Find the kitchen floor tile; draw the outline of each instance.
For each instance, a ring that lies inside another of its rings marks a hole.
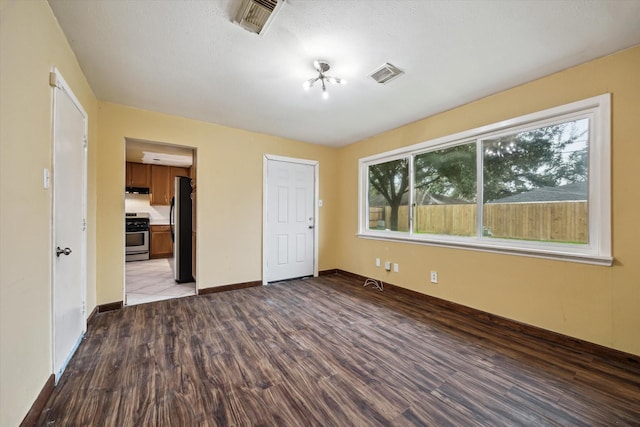
[[[125,279],[126,305],[135,305],[150,302],[180,297],[191,296],[196,294],[196,286],[195,282],[179,284],[175,282],[173,271],[174,262],[173,258],[164,258],[142,261],[129,262],[125,264]]]

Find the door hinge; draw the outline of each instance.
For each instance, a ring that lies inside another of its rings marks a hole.
[[[83,138],[83,148],[87,148],[88,146],[88,141],[86,135]]]
[[[86,231],[86,228],[87,224],[86,219],[83,219],[82,222],[82,231]]]

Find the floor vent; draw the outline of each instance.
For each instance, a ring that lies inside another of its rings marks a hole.
[[[378,83],[385,84],[403,74],[404,72],[392,64],[386,63],[371,73],[370,77]]]
[[[259,34],[263,34],[267,29],[284,0],[244,0],[237,17],[238,24],[248,31]]]

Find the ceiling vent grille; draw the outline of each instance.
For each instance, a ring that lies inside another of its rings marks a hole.
[[[381,84],[385,84],[396,78],[404,73],[404,72],[392,64],[386,63],[371,73],[370,77],[378,83]]]
[[[238,24],[248,31],[259,34],[263,34],[271,23],[284,0],[244,0],[237,17]]]

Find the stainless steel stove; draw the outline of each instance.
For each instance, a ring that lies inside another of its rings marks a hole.
[[[149,213],[125,213],[125,220],[126,262],[132,261],[149,260]]]

